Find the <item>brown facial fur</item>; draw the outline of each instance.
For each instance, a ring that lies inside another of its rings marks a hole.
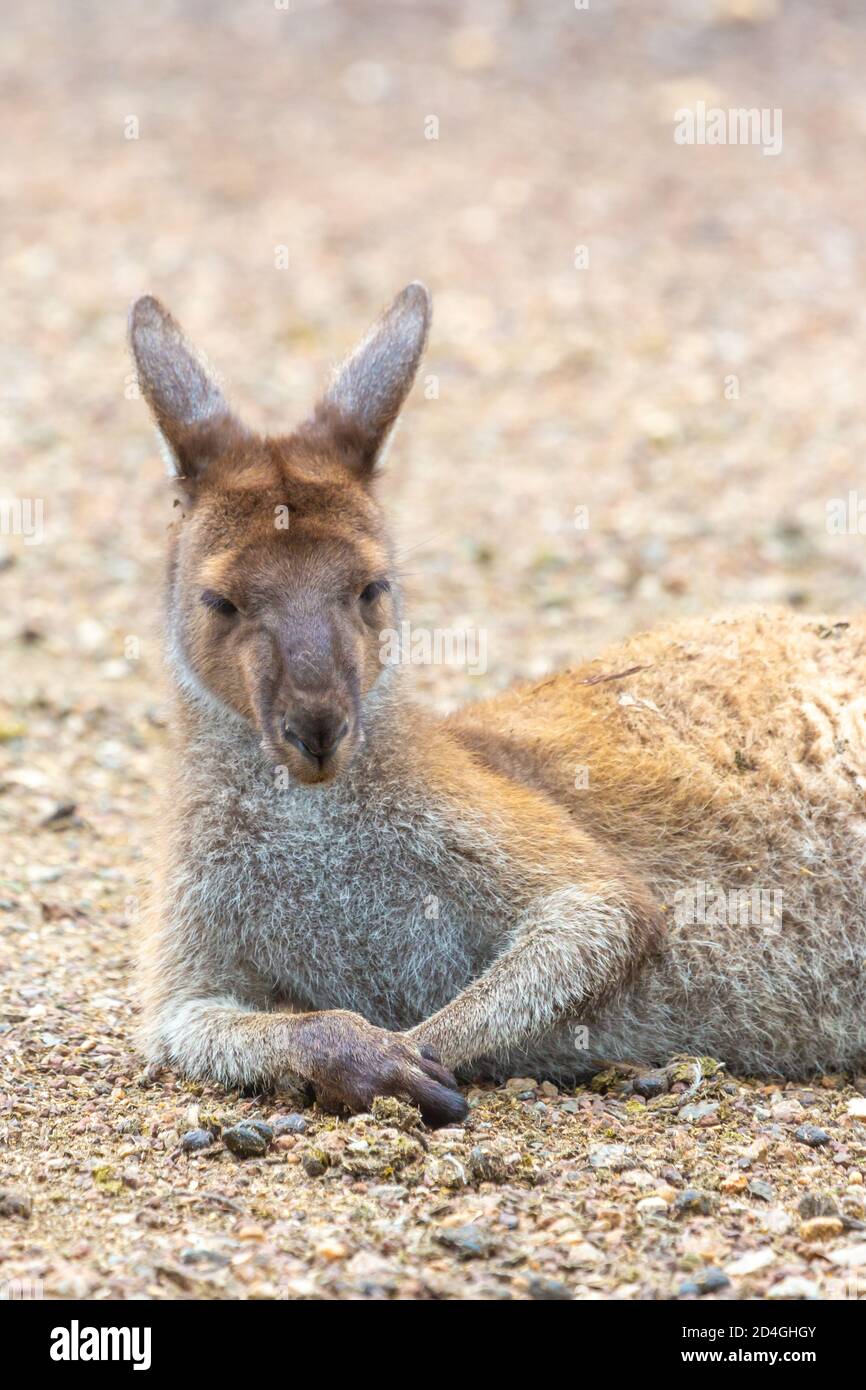
[[[320,423],[315,430],[275,439],[248,438],[240,448],[233,441],[190,487],[185,513],[173,528],[169,572],[169,619],[186,661],[211,694],[254,726],[269,759],[306,784],[329,782],[348,764],[363,738],[362,700],[381,675],[379,631],[394,622],[394,587],[366,600],[360,597],[370,583],[395,580],[378,507],[352,467],[351,455],[337,431],[332,441]],[[310,722],[349,728],[331,755],[314,761],[285,736],[284,726],[306,728]],[[228,599],[238,611],[228,616],[201,601],[203,593]]]

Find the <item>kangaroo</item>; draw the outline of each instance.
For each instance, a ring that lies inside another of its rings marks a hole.
[[[366,1110],[377,1094],[407,1097],[432,1125],[458,1121],[467,1111],[455,1075],[524,1073],[576,1080],[611,1060],[656,1065],[681,1052],[711,1054],[740,1072],[795,1077],[866,1062],[866,625],[766,610],[692,621],[633,639],[590,662],[439,718],[410,700],[411,667],[381,661],[381,633],[398,629],[403,616],[394,554],[377,497],[376,471],[424,351],[431,313],[427,290],[415,283],[402,291],[337,373],[311,416],[290,434],[264,438],[243,425],[167,310],[147,296],[131,309],[131,348],[182,504],[170,533],[165,605],[166,650],[173,691],[173,758],[164,804],[155,901],[143,952],[143,1041],[149,1057],[229,1087],[273,1087],[303,1077],[324,1105]]]

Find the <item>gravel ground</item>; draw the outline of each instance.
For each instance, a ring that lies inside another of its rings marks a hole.
[[[866,594],[864,539],[827,531],[826,504],[864,483],[863,144],[866,13],[854,0],[649,0],[575,7],[566,0],[459,3],[272,3],[36,4],[5,16],[2,67],[0,423],[4,494],[42,502],[43,535],[0,534],[0,817],[4,846],[0,883],[0,1292],[95,1298],[848,1298],[866,1295],[866,1078],[834,1077],[800,1087],[728,1076],[708,1059],[674,1059],[660,1076],[607,1075],[570,1095],[529,1077],[477,1092],[466,1129],[427,1134],[398,1106],[344,1123],[306,1108],[301,1097],[237,1097],[144,1071],[133,1046],[133,950],[150,816],[166,737],[157,630],[161,544],[171,505],[123,347],[126,305],[146,289],[162,295],[218,365],[252,422],[279,429],[306,410],[329,365],[403,282],[425,278],[436,303],[431,354],[390,461],[385,491],[401,538],[413,617],[420,626],[478,627],[487,634],[487,672],[419,668],[418,695],[442,709],[593,654],[606,641],[674,615],[773,600],[842,616]],[[697,103],[782,109],[783,151],[674,144],[673,112]]]

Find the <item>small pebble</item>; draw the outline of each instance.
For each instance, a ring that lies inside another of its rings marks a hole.
[[[807,1241],[822,1241],[831,1239],[841,1234],[845,1228],[843,1221],[839,1217],[825,1216],[817,1216],[803,1222],[800,1227],[799,1233],[801,1238]]]
[[[261,1135],[268,1143],[272,1142],[274,1135],[274,1131],[271,1125],[259,1117],[255,1117],[241,1121],[241,1124],[253,1129]]]
[[[467,1166],[471,1180],[477,1183],[485,1182],[496,1183],[501,1183],[505,1181],[507,1174],[507,1167],[503,1158],[496,1152],[482,1146],[476,1146],[470,1152]]]
[[[728,1174],[721,1182],[721,1190],[727,1194],[743,1191],[747,1189],[747,1179],[743,1173]]]
[[[762,1247],[747,1252],[726,1265],[726,1271],[730,1276],[739,1277],[744,1277],[757,1272],[773,1262],[777,1258],[772,1248]]]
[[[234,1155],[241,1158],[262,1156],[266,1153],[269,1146],[270,1127],[266,1125],[260,1126],[253,1123],[243,1122],[222,1131],[222,1138],[225,1145]],[[268,1131],[267,1135],[261,1132],[262,1127]]]
[[[798,1211],[801,1217],[807,1220],[817,1217],[834,1217],[838,1215],[838,1208],[836,1200],[832,1195],[828,1194],[809,1192],[802,1197],[798,1205]]]
[[[680,1295],[696,1295],[701,1296],[730,1286],[731,1280],[722,1270],[715,1267],[707,1267],[690,1280],[681,1285],[679,1291]]]
[[[435,1234],[435,1240],[464,1260],[483,1257],[491,1253],[493,1246],[492,1238],[483,1228],[475,1224],[467,1224],[461,1226],[439,1229]]]
[[[589,1152],[588,1157],[590,1166],[594,1169],[609,1169],[613,1171],[620,1171],[630,1166],[631,1160],[626,1146],[621,1144],[607,1144],[593,1147]]]
[[[689,1188],[677,1194],[671,1208],[674,1215],[678,1216],[689,1215],[708,1215],[712,1213],[718,1204],[718,1199],[715,1194],[697,1189]]]
[[[756,1140],[747,1148],[743,1157],[747,1160],[749,1164],[761,1161],[767,1157],[770,1148],[768,1140],[763,1136]]]
[[[781,1207],[769,1207],[759,1211],[757,1217],[760,1227],[769,1234],[784,1235],[790,1230],[793,1224],[793,1217]]]
[[[771,1106],[771,1115],[774,1122],[782,1124],[797,1123],[803,1120],[804,1114],[804,1108],[800,1102],[794,1099],[783,1099]]]
[[[535,1276],[530,1279],[527,1290],[530,1297],[535,1300],[558,1301],[572,1301],[573,1295],[566,1285],[557,1280]]]
[[[55,826],[74,817],[77,810],[77,806],[75,802],[68,801],[56,804],[54,808],[46,815],[41,819],[40,825],[47,827]]]
[[[0,1217],[16,1217],[27,1220],[30,1216],[32,1211],[32,1199],[26,1194],[6,1189],[0,1189]]]
[[[841,1215],[850,1224],[857,1222],[866,1221],[866,1200],[859,1187],[845,1193],[841,1200]]]
[[[182,1263],[190,1265],[202,1265],[214,1267],[224,1266],[230,1264],[230,1258],[227,1254],[204,1248],[188,1247],[180,1251],[180,1258]]]
[[[667,1211],[668,1204],[663,1197],[656,1195],[652,1195],[641,1199],[637,1202],[636,1207],[637,1212],[643,1215],[656,1215],[664,1213]]]
[[[828,1143],[830,1138],[826,1131],[812,1124],[802,1124],[794,1132],[794,1138],[800,1142],[811,1147],[820,1147]]]
[[[860,1267],[866,1265],[866,1243],[858,1243],[828,1251],[826,1257],[835,1264],[845,1267]]]
[[[315,1247],[315,1253],[318,1257],[330,1262],[338,1261],[345,1259],[348,1253],[347,1247],[340,1242],[335,1240],[328,1240],[323,1242]]]
[[[214,1137],[210,1131],[201,1129],[196,1129],[186,1132],[181,1139],[181,1149],[187,1153],[197,1152],[208,1149],[213,1145]]]
[[[800,1276],[788,1276],[770,1288],[764,1297],[771,1299],[786,1299],[799,1300],[816,1299],[819,1295],[817,1284],[813,1281]]]
[[[706,1101],[688,1104],[678,1111],[678,1119],[690,1123],[695,1123],[701,1126],[708,1126],[711,1122],[713,1125],[719,1123],[718,1114],[720,1107],[718,1103]]]
[[[299,1113],[293,1112],[289,1114],[277,1116],[272,1122],[272,1131],[275,1136],[296,1135],[303,1134],[307,1131],[308,1125],[306,1119]]]
[[[769,1202],[773,1202],[775,1194],[772,1185],[767,1181],[760,1178],[753,1178],[748,1181],[747,1188],[750,1194],[763,1200]]]

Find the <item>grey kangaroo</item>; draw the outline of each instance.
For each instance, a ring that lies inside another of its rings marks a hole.
[[[438,719],[410,699],[411,667],[381,661],[381,634],[398,626],[402,610],[392,550],[377,497],[377,466],[423,354],[431,314],[428,292],[416,283],[403,290],[336,374],[311,417],[289,434],[263,438],[241,423],[170,315],[150,296],[131,309],[131,350],[182,501],[170,534],[165,607],[166,648],[173,689],[173,760],[165,795],[155,903],[144,949],[144,1044],[150,1057],[227,1086],[277,1087],[284,1078],[305,1077],[324,1104],[366,1109],[377,1094],[408,1097],[432,1124],[458,1120],[466,1108],[453,1074],[525,1072],[576,1079],[609,1059],[656,1064],[681,1051],[713,1054],[738,1070],[794,1076],[866,1062],[866,626],[769,610],[695,621],[636,638],[588,663]]]

